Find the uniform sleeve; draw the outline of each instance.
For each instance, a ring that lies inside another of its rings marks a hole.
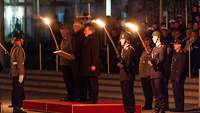
[[[16,56],[17,66],[18,74],[21,75],[25,75],[24,62],[25,58],[24,60],[24,52],[22,48],[17,48],[19,49],[15,52]]]
[[[133,61],[132,62],[135,50],[131,48],[130,47],[127,55],[127,60],[125,65],[127,66],[125,67],[129,67]]]
[[[175,67],[177,71],[176,70],[176,74],[181,76],[184,72],[185,66],[186,61],[185,56],[183,56],[179,58],[178,61],[177,66],[178,68]]]
[[[166,53],[166,47],[162,47],[160,51],[159,58],[159,63],[163,63],[165,59]]]

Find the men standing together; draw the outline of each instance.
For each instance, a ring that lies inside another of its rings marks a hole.
[[[94,25],[90,23],[85,25],[83,30],[81,21],[76,20],[73,25],[73,32],[71,35],[68,31],[65,25],[60,25],[60,32],[62,36],[62,41],[60,46],[61,50],[72,55],[74,57],[72,61],[68,60],[63,57],[60,58],[61,69],[66,87],[67,97],[63,100],[68,101],[79,101],[85,103],[94,104],[98,102],[98,92],[99,88],[98,81],[98,76],[100,75],[99,60],[99,55],[100,45],[98,37],[96,37],[95,33],[95,29]],[[144,91],[146,99],[143,109],[152,109],[153,95],[155,100],[155,107],[153,113],[165,113],[165,108],[167,103],[165,103],[164,96],[162,91],[163,67],[163,63],[165,59],[166,55],[166,50],[165,45],[162,44],[161,39],[161,33],[158,31],[154,31],[152,35],[153,37],[152,39],[156,47],[151,48],[151,36],[147,37],[145,41],[148,51],[143,51],[140,61],[140,67],[139,71],[142,76],[143,91]],[[126,113],[134,113],[135,111],[134,83],[134,81],[136,70],[136,64],[135,57],[138,56],[135,50],[131,44],[131,38],[130,34],[125,31],[121,31],[120,40],[120,44],[122,48],[120,53],[120,61],[117,65],[120,70],[120,83],[124,109]],[[12,99],[13,113],[25,113],[21,108],[22,106],[22,102],[25,98],[23,85],[24,81],[25,73],[24,65],[25,57],[25,53],[22,47],[23,41],[23,34],[19,33],[14,37],[13,41],[14,45],[11,50],[11,73],[13,81]],[[184,111],[184,97],[183,88],[184,78],[180,78],[183,72],[185,62],[183,62],[185,58],[180,43],[176,42],[174,45],[174,52],[172,60],[171,69],[171,77],[176,107],[175,111]],[[176,69],[177,65],[181,68],[178,70]]]

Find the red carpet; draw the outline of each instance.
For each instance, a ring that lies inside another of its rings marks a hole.
[[[48,112],[66,113],[125,113],[123,109],[123,104],[119,103],[121,102],[104,101],[100,101],[96,104],[84,104],[76,102],[64,102],[57,99],[41,99],[37,100],[25,100],[23,104],[23,108],[29,110],[39,111]],[[141,107],[140,105],[136,105],[136,112],[134,113],[141,113]]]

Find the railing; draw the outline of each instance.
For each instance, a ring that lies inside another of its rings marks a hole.
[[[200,68],[199,70],[199,83],[198,81],[199,85],[199,94],[198,99],[199,97],[198,105],[200,108]]]

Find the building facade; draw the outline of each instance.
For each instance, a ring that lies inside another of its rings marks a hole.
[[[81,15],[85,12],[90,12],[92,17],[105,17],[106,7],[106,0],[2,0],[0,4],[2,6],[0,12],[2,18],[0,20],[1,24],[0,28],[1,42],[5,44],[8,49],[10,48],[10,40],[12,36],[13,31],[18,30],[22,30],[25,34],[25,38],[26,42],[25,47],[27,51],[27,64],[29,68],[38,69],[40,63],[43,63],[42,68],[47,69],[55,69],[55,56],[51,53],[55,50],[55,46],[52,42],[50,33],[48,27],[44,25],[41,21],[39,17],[42,16],[47,16],[51,18],[56,23],[66,23],[71,30],[73,20]],[[112,0],[112,10],[111,8],[113,18],[124,19],[134,19],[140,22],[151,23],[155,23],[159,21],[159,0]],[[168,12],[168,19],[173,18],[178,14],[185,16],[185,10],[181,10],[185,8],[185,2],[187,1],[188,13],[189,15],[191,7],[195,4],[198,4],[199,0],[167,0],[163,0],[163,12]],[[166,18],[165,14],[162,18]]]

